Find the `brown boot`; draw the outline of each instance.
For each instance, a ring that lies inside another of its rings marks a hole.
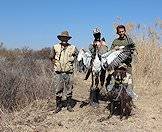
[[[67,109],[69,112],[73,112],[74,110],[72,108],[72,103],[71,105],[72,101],[72,97],[67,97]]]
[[[55,113],[59,113],[57,112],[61,111],[62,107],[61,101],[61,97],[56,97],[56,106]]]

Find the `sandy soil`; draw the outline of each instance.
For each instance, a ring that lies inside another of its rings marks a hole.
[[[139,97],[137,101],[135,101],[136,108],[132,110],[132,116],[125,120],[120,121],[119,116],[114,116],[110,119],[106,121],[101,122],[97,121],[102,117],[106,117],[109,113],[108,109],[106,109],[107,103],[103,101],[100,102],[100,106],[98,109],[94,109],[88,105],[83,107],[84,108],[79,108],[80,102],[77,102],[77,103],[74,108],[74,112],[73,113],[69,113],[66,109],[64,109],[59,113],[50,117],[54,121],[58,123],[53,129],[49,130],[51,132],[61,132],[65,131],[70,132],[115,132],[130,132],[128,131],[137,132],[146,132],[144,131],[151,132],[158,132],[162,131],[162,87],[160,88],[153,88],[149,91],[141,91],[140,87],[139,87],[135,89],[135,90]],[[78,76],[77,80],[78,80],[75,85],[74,92],[74,96],[72,97],[78,101],[86,100],[88,98],[89,92],[88,88],[90,85],[90,81],[83,81],[83,76]]]
[[[78,73],[75,79],[74,91],[73,95],[74,103],[74,112],[67,112],[66,107],[62,109],[62,111],[56,114],[54,114],[55,103],[54,99],[49,100],[49,102],[39,100],[37,103],[33,103],[27,107],[22,110],[11,115],[7,115],[5,123],[6,127],[0,130],[6,132],[61,132],[131,132],[158,132],[162,131],[162,84],[159,88],[153,87],[150,89],[144,91],[142,87],[136,87],[135,90],[139,97],[135,102],[136,108],[132,112],[132,116],[127,119],[120,120],[118,116],[114,115],[113,117],[108,120],[102,122],[98,121],[103,117],[107,117],[110,111],[106,108],[108,103],[104,101],[100,101],[100,107],[97,109],[93,109],[91,106],[87,105],[82,108],[80,108],[81,101],[88,99],[89,95],[90,80],[84,82],[84,76]],[[7,121],[7,126],[6,124]]]

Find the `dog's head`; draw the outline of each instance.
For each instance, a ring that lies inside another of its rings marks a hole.
[[[121,83],[126,76],[126,68],[122,67],[118,68],[116,68],[113,74],[114,79],[119,82]]]

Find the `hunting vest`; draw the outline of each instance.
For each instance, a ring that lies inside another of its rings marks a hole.
[[[55,52],[54,67],[55,71],[62,72],[67,72],[72,73],[74,70],[73,64],[74,62],[74,56],[73,56],[75,52],[75,48],[76,50],[75,46],[71,45],[66,46],[68,47],[64,47],[60,44],[56,44],[58,45],[54,45],[54,47],[53,47]]]

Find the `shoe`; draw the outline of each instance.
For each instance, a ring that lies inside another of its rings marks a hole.
[[[72,108],[72,97],[70,96],[71,97],[67,97],[67,109],[69,112],[73,112],[74,110]]]
[[[90,105],[94,108],[98,108],[99,107],[98,96],[99,92],[98,94],[98,90],[91,90],[90,93]]]
[[[61,111],[62,110],[61,97],[56,97],[56,106],[55,113],[57,113]]]

